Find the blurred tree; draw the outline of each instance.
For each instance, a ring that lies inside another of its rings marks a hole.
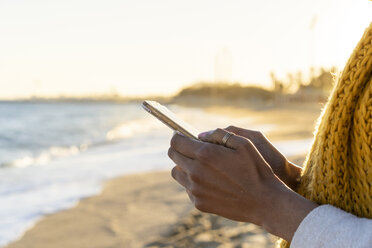
[[[277,78],[274,72],[271,72],[270,75],[274,90],[275,93],[282,93],[284,88],[283,82],[277,79]]]

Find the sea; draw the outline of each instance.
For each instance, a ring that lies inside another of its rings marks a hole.
[[[170,169],[175,165],[167,156],[170,139],[173,133],[169,128],[143,110],[140,102],[122,103],[90,102],[0,102],[0,248],[17,239],[45,215],[73,207],[80,199],[100,193],[106,180],[123,175]],[[200,131],[204,131],[227,126],[231,124],[265,132],[276,128],[273,124],[256,125],[250,116],[232,118],[206,111],[201,108],[190,108],[177,105],[168,105],[170,109],[191,125]],[[281,152],[288,156],[305,153],[311,145],[311,139],[273,142]]]

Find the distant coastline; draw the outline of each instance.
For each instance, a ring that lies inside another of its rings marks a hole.
[[[334,68],[328,70],[321,67],[317,75],[313,74],[309,80],[303,80],[301,72],[293,74],[288,74],[286,80],[280,80],[273,74],[271,75],[273,88],[269,89],[258,86],[244,85],[238,82],[200,82],[186,86],[173,95],[169,96],[150,95],[148,96],[125,96],[116,92],[78,96],[65,96],[65,95],[49,97],[39,96],[33,96],[28,98],[10,99],[0,99],[0,103],[9,102],[45,103],[46,102],[51,103],[65,102],[78,103],[138,103],[146,99],[156,100],[165,104],[200,105],[234,105],[238,104],[249,105],[264,104],[275,105],[290,102],[325,102],[333,86],[334,78]]]

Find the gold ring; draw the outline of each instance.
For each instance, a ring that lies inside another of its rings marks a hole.
[[[222,145],[225,146],[226,146],[226,144],[228,140],[232,135],[233,137],[233,133],[229,132],[228,132],[223,136],[222,141]]]

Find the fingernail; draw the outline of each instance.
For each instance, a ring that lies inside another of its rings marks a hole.
[[[199,134],[198,137],[201,138],[205,138],[206,137],[208,132],[203,132]]]

